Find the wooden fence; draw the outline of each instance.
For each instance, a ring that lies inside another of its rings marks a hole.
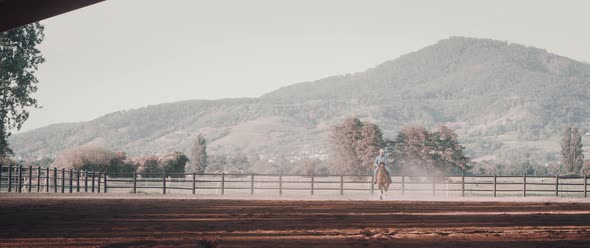
[[[0,168],[0,192],[15,192],[19,193],[28,192],[41,192],[66,193],[83,192],[100,193],[102,188],[106,193],[106,181],[105,173],[93,171],[66,170],[66,169],[16,166],[6,166],[2,165]]]
[[[349,175],[291,175],[269,174],[170,174],[146,174],[140,175],[135,173],[117,174],[98,171],[85,171],[50,168],[14,166],[0,166],[0,192],[32,192],[71,193],[83,192],[94,193],[148,193],[165,194],[169,193],[200,194],[271,194],[330,195],[361,194],[373,194],[377,190],[371,175],[367,176]],[[393,183],[390,187],[390,193],[402,195],[450,196],[522,196],[587,197],[587,177],[537,176],[447,176],[443,177],[421,176],[392,176]]]

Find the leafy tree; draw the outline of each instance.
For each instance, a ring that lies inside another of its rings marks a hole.
[[[364,121],[361,130],[361,139],[357,142],[356,147],[357,153],[360,158],[362,162],[361,168],[373,168],[374,161],[380,150],[384,144],[383,134],[380,128],[376,124],[366,121]]]
[[[190,155],[190,168],[188,172],[204,173],[208,165],[208,158],[206,148],[207,144],[207,140],[205,139],[203,135],[199,134],[193,144]]]
[[[178,174],[176,175],[170,175],[173,177],[184,177],[184,175],[178,175],[185,173],[185,167],[189,160],[187,156],[180,152],[174,152],[160,157],[153,155],[145,156],[134,159],[137,166],[137,172],[143,177],[161,177],[163,173],[172,174]]]
[[[80,170],[86,170],[105,171],[110,169],[112,161],[115,155],[112,151],[103,147],[90,145],[84,145],[77,147],[68,149],[63,151],[57,155],[56,159],[52,165],[56,167],[61,168]]]
[[[439,167],[446,168],[456,168],[462,170],[466,170],[469,160],[464,154],[465,148],[461,145],[460,145],[458,140],[457,135],[454,131],[449,128],[445,126],[439,126],[436,131],[431,134],[431,138],[434,152],[433,151],[433,156],[435,161]]]
[[[365,175],[371,170],[374,159],[377,155],[380,148],[384,143],[382,132],[378,126],[367,121],[362,123],[360,119],[353,117],[344,120],[332,128],[330,138],[330,151],[329,162],[332,173],[340,173],[358,175]]]
[[[184,174],[185,172],[185,167],[189,160],[188,157],[184,154],[180,152],[174,152],[174,153],[163,156],[159,161],[161,167],[160,171],[169,174]],[[184,175],[173,175],[173,177],[184,177]]]
[[[366,174],[369,170],[369,168],[361,168],[361,158],[357,157],[356,142],[361,139],[360,131],[362,127],[362,122],[357,118],[347,118],[332,128],[330,138],[330,150],[329,159],[331,172],[336,173],[341,172],[339,173]]]
[[[404,127],[397,135],[394,141],[389,143],[390,147],[389,150],[393,150],[393,157],[397,166],[402,174],[417,175],[422,175],[433,174],[435,163],[433,157],[433,146],[430,133],[423,126],[413,126],[411,127]]]
[[[137,171],[142,177],[161,177],[162,170],[159,163],[159,159],[157,156],[151,155],[150,156],[146,156],[142,157],[136,159],[138,164]]]
[[[23,26],[23,27],[0,33],[0,159],[5,159],[13,153],[8,144],[8,139],[11,134],[11,130],[20,130],[24,122],[28,119],[29,115],[28,108],[38,108],[37,101],[30,95],[36,91],[38,81],[34,74],[37,69],[39,64],[43,63],[44,59],[37,47],[42,41],[44,37],[44,27],[38,23]]]
[[[396,159],[396,163],[404,174],[421,175],[430,174],[451,173],[456,174],[467,169],[470,161],[464,154],[464,147],[459,144],[457,136],[454,131],[444,126],[439,127],[436,131],[430,132],[421,126],[413,126],[409,127],[404,127],[398,134],[395,140],[386,142],[388,145],[388,149],[393,151],[393,155]]]
[[[109,174],[110,173],[117,174],[121,173],[122,174],[126,174],[133,173],[137,169],[135,164],[130,160],[127,159],[127,157],[126,153],[122,151],[117,151],[119,152],[115,152],[113,157],[111,160],[111,165],[108,169]]]
[[[428,169],[432,169],[434,164],[432,158],[432,147],[430,134],[423,126],[416,126],[414,127],[407,127],[403,128],[401,132],[403,133],[402,137],[404,137],[400,146],[397,146],[402,150],[401,154],[406,161],[409,161],[414,164],[421,164],[428,168]]]
[[[126,153],[121,151],[115,152],[103,147],[91,145],[84,145],[77,147],[68,149],[63,151],[58,154],[55,160],[51,165],[56,167],[79,170],[84,170],[107,171],[114,174],[121,173],[133,173],[136,169],[136,164],[127,159]]]

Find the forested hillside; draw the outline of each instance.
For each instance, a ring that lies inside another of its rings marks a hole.
[[[467,148],[466,153],[473,158],[507,160],[535,160],[539,162],[558,160],[559,146],[559,135],[565,126],[579,127],[584,133],[590,121],[590,65],[546,52],[541,49],[487,39],[453,37],[358,73],[335,76],[311,82],[303,82],[279,89],[258,98],[183,101],[112,113],[88,122],[53,125],[16,135],[10,140],[15,152],[25,158],[52,155],[65,148],[88,143],[97,143],[116,150],[124,150],[131,154],[165,153],[175,151],[188,151],[191,142],[200,132],[208,138],[210,152],[257,154],[269,157],[280,154],[296,158],[325,156],[328,149],[328,132],[331,125],[348,116],[355,116],[372,121],[382,128],[386,137],[391,137],[405,125],[419,124],[429,128],[444,124],[455,130]]]

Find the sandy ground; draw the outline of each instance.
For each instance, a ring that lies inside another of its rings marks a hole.
[[[55,197],[56,195],[30,195],[0,194],[0,247],[217,247],[298,247],[590,247],[590,202],[583,199],[559,199],[528,198],[524,201],[515,199],[490,199],[486,201],[455,201],[451,199],[432,201],[425,200],[417,201],[411,200],[371,201],[338,199],[328,200],[300,200],[287,198],[280,200],[232,199],[198,199],[191,197],[100,196],[78,195]]]

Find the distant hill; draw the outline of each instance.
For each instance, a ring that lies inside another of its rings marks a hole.
[[[10,139],[13,148],[19,155],[37,157],[56,153],[65,148],[88,143],[98,143],[116,150],[124,150],[133,155],[177,151],[188,151],[191,142],[199,132],[207,135],[210,152],[241,152],[267,155],[283,154],[297,158],[308,156],[322,156],[326,153],[329,127],[344,117],[353,115],[376,122],[390,138],[404,125],[419,124],[430,128],[443,124],[456,130],[472,157],[481,159],[534,160],[543,161],[556,160],[559,149],[559,134],[565,126],[581,127],[585,133],[590,120],[590,65],[549,53],[541,49],[487,39],[453,37],[358,73],[330,77],[311,82],[304,82],[281,88],[257,98],[183,101],[112,113],[88,122],[52,125],[16,135]]]

